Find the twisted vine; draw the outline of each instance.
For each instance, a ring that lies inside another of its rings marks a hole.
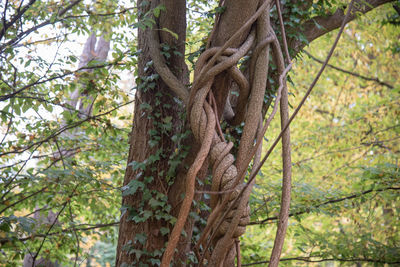
[[[248,202],[254,179],[246,185],[243,183],[246,171],[252,159],[254,169],[250,175],[254,176],[261,157],[261,146],[262,138],[277,110],[277,104],[280,100],[282,91],[287,93],[283,79],[291,65],[285,69],[279,68],[280,76],[280,86],[278,90],[273,111],[264,126],[261,114],[266,86],[269,63],[269,46],[273,46],[274,60],[282,64],[282,52],[276,37],[269,23],[269,10],[271,6],[272,0],[263,2],[251,18],[221,47],[208,48],[199,58],[196,64],[193,85],[189,94],[187,90],[170,71],[159,51],[159,42],[157,32],[152,30],[149,36],[149,46],[155,68],[165,82],[187,106],[188,117],[194,137],[201,146],[197,154],[196,159],[188,171],[186,179],[186,192],[175,224],[162,259],[161,266],[169,266],[175,251],[181,233],[187,220],[195,191],[195,180],[197,174],[207,157],[212,170],[212,180],[211,191],[217,193],[211,195],[211,212],[202,235],[195,248],[201,266],[206,261],[209,266],[221,266],[230,250],[234,248],[234,241],[245,232],[246,225],[250,222],[250,210]],[[222,72],[226,72],[239,89],[238,105],[231,124],[245,123],[236,160],[231,151],[233,144],[225,141],[219,126],[215,101],[211,88],[215,81],[216,76]],[[247,55],[252,55],[248,78],[237,68],[238,61]],[[229,47],[238,37],[241,33],[251,27],[253,28],[247,38],[239,48],[233,48]],[[210,255],[208,248],[211,244],[215,248]]]

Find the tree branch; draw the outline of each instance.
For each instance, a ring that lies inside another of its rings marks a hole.
[[[31,33],[47,25],[54,24],[62,21],[62,19],[54,21],[51,20],[53,19],[49,19],[25,31],[19,33],[16,37],[1,45],[0,46],[0,53],[2,53],[6,47],[13,45],[14,43]],[[69,10],[82,1],[83,0],[76,0],[63,9],[59,11],[60,12],[56,15],[59,16],[59,17],[63,15]],[[0,34],[0,41],[1,39],[5,33],[5,32],[2,27]],[[35,2],[37,0],[33,1],[31,0],[31,2]],[[8,27],[12,25],[10,23],[10,25]]]
[[[49,187],[47,186],[44,187],[38,191],[35,192],[29,195],[24,197],[17,201],[7,206],[0,211],[0,215],[1,214],[8,209],[22,202],[31,197],[40,193],[44,191]],[[0,203],[3,204],[3,203],[4,202]]]
[[[80,226],[83,226],[88,224],[83,224],[68,228],[60,230],[60,231],[53,232],[46,234],[35,234],[27,237],[21,238],[17,240],[23,242],[25,241],[35,239],[33,238],[43,237],[56,235],[73,231],[87,231],[100,228],[104,228],[114,226],[118,226],[120,222],[118,220],[117,222],[113,222],[104,224],[98,224],[92,225],[85,227],[80,228]],[[4,244],[4,243],[9,241],[9,239],[7,238],[2,238],[4,239],[0,239],[0,244]]]
[[[313,263],[320,262],[330,261],[349,262],[369,262],[373,263],[390,264],[399,264],[400,262],[398,261],[389,261],[376,259],[360,258],[355,258],[351,259],[351,258],[347,259],[335,258],[331,258],[315,260],[312,260],[313,257],[293,257],[291,258],[283,258],[279,260],[282,261],[301,261]],[[260,262],[255,262],[246,264],[242,264],[242,266],[250,266],[264,264],[269,263],[269,261],[258,261]]]
[[[107,111],[93,116],[89,116],[84,119],[77,121],[65,126],[61,127],[43,139],[36,142],[32,143],[25,147],[18,150],[13,151],[9,151],[2,153],[0,153],[0,157],[10,154],[19,154],[30,149],[31,148],[37,145],[41,146],[40,145],[50,140],[51,139],[56,137],[62,133],[68,130],[76,127],[84,123],[84,122],[94,120],[105,115],[107,115],[118,109],[131,103],[135,101],[133,100],[126,102],[119,105]]]
[[[2,28],[0,30],[0,40],[4,37],[8,28],[14,24],[17,20],[21,18],[26,11],[37,1],[35,0],[30,0],[28,4],[23,7],[22,9],[18,9],[18,12],[11,18],[9,22],[4,23]],[[5,20],[5,15],[7,7],[7,5],[5,5],[4,10],[4,15],[3,20]],[[22,0],[21,4],[23,2]],[[8,4],[8,1],[7,2]]]
[[[373,78],[362,75],[357,73],[340,68],[330,64],[327,64],[327,66],[331,68],[347,74],[363,79],[368,81],[372,81],[384,86],[388,87],[388,88],[392,89],[395,88],[391,85],[387,83],[382,81],[378,78]],[[317,62],[323,64],[323,61],[315,57],[308,52],[304,50],[303,52],[312,59]]]
[[[360,193],[355,193],[351,195],[336,199],[332,199],[313,206],[301,211],[295,212],[289,214],[289,217],[296,216],[307,213],[311,213],[312,209],[318,208],[325,205],[341,202],[347,200],[353,199],[370,193],[377,192],[381,192],[389,190],[400,190],[400,187],[391,187],[393,186],[379,189],[371,189],[364,191]],[[274,221],[278,219],[277,215],[272,217],[269,217],[263,220],[254,222],[250,222],[249,225],[257,225],[266,223],[270,221]]]
[[[81,67],[73,71],[65,71],[64,73],[42,80],[44,76],[33,82],[24,86],[19,89],[16,89],[12,87],[11,89],[13,89],[13,93],[12,93],[5,95],[0,96],[0,102],[4,101],[13,97],[23,91],[33,86],[38,85],[55,80],[71,75],[78,73],[78,72],[83,70],[98,69],[116,65],[121,65],[124,63],[115,62],[111,62],[113,63],[107,63],[99,65]]]
[[[353,10],[347,19],[345,21],[345,15],[344,10],[348,7],[347,5],[341,8],[339,8],[332,14],[325,16],[319,16],[312,18],[304,23],[300,28],[304,28],[303,33],[308,41],[309,43],[321,36],[335,29],[339,28],[342,23],[347,23],[355,19],[360,14],[364,14],[379,6],[390,2],[394,2],[394,0],[356,0],[354,4]],[[292,41],[290,45],[296,52],[300,51],[306,44],[303,43],[299,40],[290,40]]]

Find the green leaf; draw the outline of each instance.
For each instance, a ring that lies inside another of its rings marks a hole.
[[[155,9],[154,7],[153,13],[156,18],[158,18],[160,14],[161,11],[165,11],[166,10],[164,5],[158,5]]]
[[[161,263],[162,262],[158,259],[154,258],[150,258],[149,260],[151,264],[155,266],[159,266]]]
[[[135,235],[134,241],[136,242],[136,241],[143,245],[145,245],[145,244],[147,240],[147,235],[144,233],[139,233]]]
[[[170,229],[165,227],[161,227],[160,230],[160,231],[162,235],[166,235],[170,233]]]
[[[178,34],[177,34],[174,32],[164,27],[165,28],[160,29],[171,34],[174,38],[178,40],[179,38]]]
[[[165,203],[157,200],[155,198],[152,198],[151,200],[150,198],[149,205],[153,208],[161,207],[165,205]]]
[[[130,181],[127,186],[124,187],[124,190],[122,194],[124,196],[132,195],[135,194],[138,189],[141,188],[143,189],[145,185],[144,184],[144,183],[136,179],[134,179]]]

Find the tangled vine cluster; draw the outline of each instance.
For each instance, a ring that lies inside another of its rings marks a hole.
[[[186,193],[176,222],[164,253],[161,266],[169,266],[181,233],[187,220],[195,192],[195,182],[196,176],[207,157],[212,168],[211,205],[212,211],[208,219],[207,224],[196,246],[195,250],[200,264],[206,263],[210,266],[221,266],[226,256],[234,247],[235,240],[245,232],[245,228],[249,221],[250,209],[248,203],[251,190],[254,183],[254,176],[256,168],[260,161],[262,139],[281,102],[281,116],[283,126],[288,119],[287,94],[285,76],[291,65],[285,68],[284,57],[277,38],[270,24],[269,11],[273,1],[269,0],[262,3],[250,19],[221,47],[208,47],[199,58],[196,64],[193,86],[189,92],[170,71],[159,51],[159,41],[156,32],[150,33],[149,46],[155,68],[163,80],[187,106],[189,120],[191,129],[196,140],[201,146],[194,162],[190,167],[186,179]],[[235,110],[233,122],[238,123],[244,122],[244,127],[236,157],[230,152],[233,144],[225,141],[219,123],[218,112],[212,89],[218,74],[227,72],[240,93]],[[263,102],[267,83],[269,64],[270,46],[275,63],[278,67],[280,85],[278,89],[273,110],[265,124],[262,115]],[[290,179],[290,157],[289,134],[283,137],[283,157],[287,159],[284,168],[284,175]],[[249,71],[245,74],[237,68],[240,60],[247,56],[251,58],[248,64]],[[237,38],[246,31],[250,33],[239,48],[230,47]],[[253,159],[253,169],[250,180],[245,184],[245,175],[249,165]],[[213,247],[212,253],[208,248]]]

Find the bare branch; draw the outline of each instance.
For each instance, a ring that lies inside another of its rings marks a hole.
[[[355,258],[351,259],[351,258],[347,259],[335,258],[331,258],[315,260],[311,259],[313,258],[318,258],[316,257],[293,257],[291,258],[283,258],[279,260],[282,261],[301,261],[313,263],[320,262],[330,261],[347,262],[369,262],[373,263],[390,264],[399,264],[400,262],[398,261],[389,261],[376,259],[360,258]],[[264,264],[269,263],[269,261],[258,261],[260,262],[255,262],[246,264],[242,264],[242,266],[250,266]]]
[[[340,68],[330,64],[327,64],[327,66],[331,68],[347,74],[363,79],[369,81],[373,81],[379,84],[387,87],[391,89],[395,88],[391,85],[387,83],[382,81],[378,78],[373,78],[362,75],[357,73]],[[317,62],[323,64],[323,61],[315,57],[308,52],[304,50],[303,52],[312,59]]]
[[[352,199],[357,198],[364,195],[375,192],[381,192],[389,190],[400,190],[400,187],[385,187],[387,188],[375,189],[371,189],[364,191],[360,193],[355,193],[348,196],[336,199],[331,199],[327,201],[312,206],[304,210],[299,211],[295,212],[289,214],[289,217],[297,216],[303,214],[312,212],[312,210],[320,207],[325,205],[332,204]],[[272,216],[274,217],[269,217],[263,220],[254,222],[250,222],[249,225],[255,225],[264,224],[268,222],[277,220],[279,218],[276,216]]]
[[[99,224],[91,225],[87,226],[89,224],[82,224],[78,225],[68,228],[60,230],[61,231],[52,232],[45,234],[36,234],[26,237],[17,239],[22,242],[29,240],[30,240],[41,237],[51,236],[58,235],[63,233],[67,233],[73,231],[87,231],[97,229],[110,227],[114,226],[118,226],[120,222],[118,221],[116,222],[107,223],[103,224]],[[0,240],[0,244],[4,244],[4,243],[9,241],[9,239],[5,238],[1,239]],[[82,227],[82,226],[86,226],[86,227]]]

